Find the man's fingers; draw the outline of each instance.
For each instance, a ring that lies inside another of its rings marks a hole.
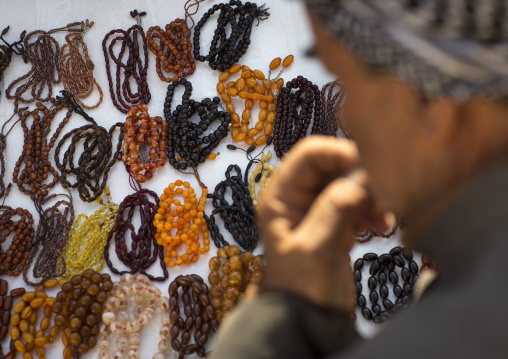
[[[363,184],[348,177],[343,177],[334,181],[324,189],[314,202],[304,218],[296,230],[299,237],[307,238],[307,245],[318,247],[324,245],[326,241],[337,239],[338,251],[349,251],[354,242],[354,229],[358,222],[362,221],[367,209],[369,198],[368,193]]]
[[[301,141],[283,160],[280,167],[271,180],[260,203],[259,210],[261,219],[263,220],[265,207],[272,207],[270,201],[276,199],[284,203],[286,208],[285,216],[293,221],[293,225],[297,224],[305,214],[312,202],[322,189],[335,179],[345,174],[358,165],[358,154],[354,144],[346,140],[339,140],[328,137],[312,136]],[[272,216],[272,211],[268,208],[267,212]]]

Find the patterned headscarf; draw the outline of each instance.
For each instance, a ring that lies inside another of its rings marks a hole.
[[[483,96],[493,98],[508,98],[508,0],[307,0],[312,11],[324,24],[328,31],[336,37],[360,59],[366,63],[384,68],[398,75],[418,89],[428,98],[444,96],[462,100],[475,96]]]

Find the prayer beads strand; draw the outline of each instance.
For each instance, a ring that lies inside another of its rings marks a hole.
[[[141,341],[141,331],[150,321],[159,308],[162,313],[160,335],[160,339],[157,352],[152,359],[164,359],[166,354],[170,349],[170,336],[171,324],[169,312],[169,299],[161,294],[160,290],[150,282],[146,276],[139,274],[135,275],[125,274],[120,277],[120,281],[115,284],[105,304],[105,310],[102,315],[103,326],[102,324],[99,340],[99,359],[120,359],[124,358],[135,359],[140,359],[139,349]],[[113,348],[114,354],[110,354]]]
[[[178,181],[169,185],[161,196],[161,200],[153,222],[157,230],[155,237],[158,244],[164,246],[166,249],[164,262],[171,267],[178,265],[189,264],[197,261],[199,256],[209,251],[209,235],[203,213],[207,197],[208,189],[203,187],[201,196],[199,202],[194,191],[188,182]],[[184,243],[187,247],[186,252],[181,256],[177,251]],[[201,235],[203,238],[203,247],[201,247],[200,239]],[[179,199],[175,196],[183,196],[183,202]]]
[[[66,270],[65,277],[81,274],[85,269],[93,269],[99,272],[105,266],[104,251],[105,245],[110,232],[115,223],[115,219],[119,209],[118,205],[110,202],[108,187],[105,187],[104,192],[107,197],[107,203],[89,216],[84,213],[78,216],[75,220],[72,226],[67,244],[64,250],[64,257],[66,261]],[[103,201],[99,197],[101,205]]]
[[[83,40],[84,36],[93,25],[94,23],[87,20],[82,25],[81,32],[67,34],[65,39],[67,43],[62,46],[60,56],[59,70],[65,90],[73,94],[79,104],[84,108],[90,110],[99,107],[103,100],[103,93],[101,87],[95,79],[93,73],[95,66],[89,56],[87,47]],[[99,94],[99,99],[95,105],[88,106],[83,103],[82,99],[89,97],[93,92],[96,87]]]

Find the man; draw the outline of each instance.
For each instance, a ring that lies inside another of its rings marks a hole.
[[[319,55],[329,69],[343,81],[347,92],[344,116],[345,125],[355,142],[314,137],[303,141],[285,158],[262,199],[259,215],[267,262],[265,282],[257,298],[240,305],[225,322],[218,335],[212,358],[455,358],[506,357],[506,336],[508,283],[508,144],[508,1],[468,0],[308,0]],[[353,244],[355,229],[367,224],[383,229],[389,227],[387,211],[400,215],[407,225],[403,241],[406,246],[425,253],[439,263],[439,275],[414,307],[396,318],[373,340],[366,342],[359,339],[348,317],[354,292],[348,252]]]

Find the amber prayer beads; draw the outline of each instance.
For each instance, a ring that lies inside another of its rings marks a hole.
[[[14,344],[15,336],[13,337],[9,329],[11,318],[11,312],[15,298],[17,298],[25,294],[25,289],[23,288],[12,289],[9,294],[8,289],[8,281],[0,279],[0,359],[14,359],[16,354]],[[10,340],[9,353],[4,355],[3,350],[1,343],[7,336],[10,332]]]

